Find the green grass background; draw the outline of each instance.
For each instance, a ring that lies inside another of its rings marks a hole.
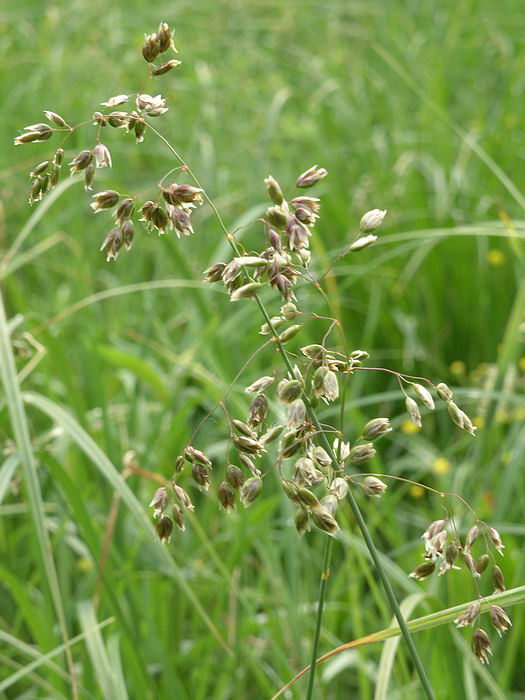
[[[388,376],[361,372],[349,383],[348,439],[355,437],[364,420],[388,414],[398,430],[382,441],[372,468],[461,494],[481,516],[499,529],[507,546],[501,565],[509,588],[523,583],[525,401],[523,393],[525,289],[523,279],[525,33],[518,5],[510,0],[444,0],[440,2],[217,0],[148,4],[134,0],[25,2],[5,4],[0,20],[2,114],[0,244],[3,258],[32,214],[27,204],[28,170],[50,153],[49,143],[13,148],[12,137],[50,108],[74,123],[84,120],[110,95],[138,90],[165,95],[172,109],[155,123],[188,160],[232,229],[255,220],[265,205],[264,177],[271,173],[288,189],[300,171],[319,162],[330,174],[318,187],[323,213],[312,241],[315,272],[320,272],[354,235],[361,213],[376,206],[390,210],[376,246],[338,265],[326,288],[343,321],[349,347],[368,349],[372,363],[451,383],[469,415],[486,417],[475,441],[455,428],[442,409],[424,417],[424,429],[411,436],[403,430],[406,417],[396,384]],[[226,296],[199,284],[204,267],[230,254],[209,208],[195,213],[196,236],[180,241],[137,233],[133,250],[109,266],[98,251],[110,217],[90,214],[87,197],[79,184],[65,189],[3,268],[2,286],[22,381],[45,514],[70,637],[110,618],[108,626],[72,647],[83,698],[266,699],[309,661],[323,537],[315,531],[299,541],[291,522],[292,512],[272,475],[265,480],[264,496],[248,510],[225,516],[214,499],[191,491],[197,505],[194,519],[162,554],[143,518],[155,485],[134,475],[127,480],[128,492],[116,478],[126,450],[136,450],[142,468],[169,477],[177,455],[198,422],[226,390],[261,339],[251,302],[231,306]],[[4,454],[0,472],[0,628],[0,683],[62,642],[42,565],[5,396],[1,396],[0,433]],[[438,498],[392,483],[385,498],[361,503],[400,599],[423,592],[413,617],[476,597],[465,571],[417,584],[406,576],[421,558],[420,532],[443,512]],[[494,635],[494,656],[486,673],[464,648],[471,637],[448,626],[417,634],[416,641],[438,698],[525,698],[524,615],[518,606],[510,611],[515,625],[501,644]],[[341,507],[342,534],[335,557],[321,639],[322,651],[389,625],[390,614],[350,513]],[[167,149],[150,134],[138,147],[122,132],[108,129],[103,140],[113,153],[114,169],[96,172],[98,187],[142,192],[175,165]],[[375,645],[337,657],[320,669],[316,698],[375,697],[381,648]],[[154,31],[162,18],[172,25],[183,66],[153,83],[148,82],[140,50],[143,33]],[[62,654],[5,687],[6,698],[64,698],[71,692]],[[254,358],[230,393],[229,410],[242,419],[248,407],[243,387],[280,366],[274,351],[266,348]],[[197,444],[213,457],[218,484],[227,453],[227,424],[219,412],[201,430]],[[418,698],[422,695],[401,643],[384,698]],[[102,584],[96,582],[112,503],[117,517]],[[299,292],[300,308],[326,314],[323,298],[307,287]],[[67,140],[67,159],[94,141],[89,127]],[[326,324],[309,322],[291,348],[318,340]],[[47,350],[38,363],[27,367],[27,332]],[[263,246],[261,227],[253,224],[240,235],[248,249]],[[187,590],[201,603],[232,654],[210,632]],[[108,297],[63,316],[62,311],[91,295],[108,291]],[[461,533],[472,525],[469,514],[457,502],[453,507]],[[303,698],[306,686],[300,681],[288,697]],[[280,301],[269,292],[264,298],[275,314]],[[438,457],[448,460],[449,470],[435,469]],[[141,291],[115,290],[142,282]]]

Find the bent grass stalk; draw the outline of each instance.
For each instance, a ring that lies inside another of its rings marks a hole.
[[[428,678],[398,603],[392,586],[379,558],[378,553],[360,509],[350,489],[347,497],[385,591],[387,598],[398,623],[426,696],[431,700],[435,697]],[[215,215],[226,238],[237,256],[242,255],[233,235],[229,233],[217,208],[185,160],[164,136],[148,122],[146,122],[148,128],[164,143],[185,169],[197,187],[203,191],[203,196]],[[323,611],[328,579],[328,573],[331,565],[332,551],[331,542],[327,542],[325,546],[314,638],[312,648],[313,662],[317,656]],[[294,377],[292,364],[276,330],[272,325],[270,316],[260,297],[256,294],[254,299],[271,331],[277,348],[282,358],[290,377]],[[316,413],[308,397],[304,391],[302,397],[305,404],[308,414],[320,436],[325,449],[335,465],[339,462],[323,431]],[[307,695],[308,700],[312,697],[316,663],[311,664],[310,677]]]

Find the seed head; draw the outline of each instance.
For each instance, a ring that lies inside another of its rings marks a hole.
[[[307,358],[312,360],[323,361],[326,355],[326,350],[322,345],[316,344],[310,344],[312,345],[305,346],[301,348],[301,353],[307,357]]]
[[[259,393],[264,391],[274,382],[275,378],[271,376],[263,376],[255,381],[245,389],[245,392],[250,393]]]
[[[498,606],[490,606],[490,613],[491,621],[499,636],[501,637],[503,633],[507,631],[512,625],[511,621],[504,609]]]
[[[32,142],[41,142],[47,140],[52,136],[53,132],[49,125],[42,123],[40,123],[24,127],[25,132],[18,136],[14,140],[14,145],[20,145]]]
[[[487,567],[490,559],[488,554],[482,554],[478,559],[475,564],[476,571],[480,574],[483,574]]]
[[[367,443],[356,446],[351,449],[349,454],[350,460],[353,464],[360,464],[367,461],[373,457],[377,454],[375,449],[372,443]]]
[[[134,225],[131,219],[128,219],[122,224],[121,229],[125,249],[128,251],[131,249],[133,241],[134,235]]]
[[[325,168],[320,168],[316,165],[314,165],[299,176],[296,181],[296,187],[301,188],[306,188],[311,186],[315,184],[325,177],[328,174]]]
[[[235,509],[235,498],[236,496],[234,488],[227,481],[223,481],[220,485],[217,493],[219,502],[226,512],[230,512]]]
[[[255,297],[260,290],[264,285],[258,282],[250,282],[238,288],[231,293],[230,298],[231,302],[236,301],[243,299]]]
[[[124,242],[123,236],[121,230],[118,228],[112,228],[106,235],[101,246],[100,250],[106,252],[106,261],[116,260]]]
[[[221,281],[222,277],[226,264],[222,262],[217,262],[210,267],[204,271],[204,275],[205,281],[211,283]]]
[[[206,467],[199,463],[192,463],[192,477],[196,484],[200,486],[204,491],[208,491],[209,487],[209,473]]]
[[[388,418],[377,418],[369,421],[365,426],[362,433],[362,437],[366,440],[374,440],[386,433],[391,431],[392,429],[390,422]]]
[[[360,230],[365,233],[369,233],[373,231],[379,227],[382,223],[386,215],[387,211],[378,209],[374,209],[364,214],[360,222]]]
[[[438,574],[438,576],[443,574],[450,570],[460,570],[461,567],[454,565],[456,560],[459,552],[457,546],[452,542],[447,546],[444,560],[441,565]]]
[[[145,40],[142,47],[142,54],[144,58],[148,63],[152,63],[157,57],[161,53],[159,37],[154,33],[149,35],[145,35]]]
[[[423,385],[416,383],[411,383],[412,388],[419,398],[425,407],[426,407],[430,410],[434,410],[435,406],[433,398],[430,392]]]
[[[241,462],[244,466],[248,468],[251,474],[256,477],[260,477],[262,473],[256,466],[252,459],[245,454],[239,454],[239,458]],[[257,454],[253,456],[258,456]]]
[[[335,438],[333,442],[333,450],[336,456],[343,462],[349,457],[350,453],[350,442],[340,442],[338,438]]]
[[[177,66],[181,64],[180,60],[172,59],[168,61],[153,69],[151,73],[154,76],[159,76],[164,74],[168,72]]]
[[[321,502],[322,507],[326,509],[331,515],[335,517],[337,511],[338,505],[338,500],[335,495],[330,493],[324,497]]]
[[[116,214],[116,219],[117,223],[122,223],[133,215],[134,204],[134,200],[131,198],[124,198],[120,203],[117,209]]]
[[[476,578],[480,578],[481,576],[476,567],[476,565],[471,554],[467,551],[463,551],[463,557],[467,567],[475,579]]]
[[[281,205],[284,201],[284,197],[281,189],[278,182],[270,175],[264,180],[267,190],[268,194],[272,202],[277,205]]]
[[[339,500],[343,500],[346,498],[348,491],[348,484],[346,480],[340,477],[336,477],[331,483],[329,487],[331,493]]]
[[[77,172],[81,171],[87,168],[91,163],[93,159],[93,152],[89,150],[83,150],[77,154],[73,160],[70,165],[70,173],[73,174]]]
[[[301,396],[303,389],[302,383],[298,380],[294,379],[292,380],[282,380],[277,387],[277,395],[280,401],[287,404],[291,403]]]
[[[295,484],[300,487],[310,487],[319,485],[323,481],[324,476],[320,471],[316,469],[312,460],[307,457],[302,457],[296,461],[294,467],[293,480]]]
[[[174,482],[173,485],[174,492],[177,497],[185,508],[192,512],[194,511],[194,506],[190,498],[188,493],[181,487]]]
[[[419,581],[424,580],[434,572],[436,564],[432,561],[426,561],[416,567],[414,571],[409,574],[409,577],[413,578]]]
[[[179,529],[183,532],[185,531],[185,518],[183,509],[177,504],[173,504],[172,509],[172,516],[175,523]]]
[[[46,110],[44,110],[44,114],[47,119],[53,123],[60,127],[69,127],[66,121],[61,116],[54,112]]]
[[[188,445],[184,451],[184,455],[189,462],[203,466],[207,468],[212,468],[212,463],[205,453],[195,448],[191,445]]]
[[[328,454],[325,449],[320,446],[316,446],[311,451],[310,455],[316,467],[322,470],[326,469],[331,466],[332,462]]]
[[[349,246],[348,251],[351,252],[359,252],[370,246],[372,244],[377,240],[377,236],[371,234],[366,236],[361,237],[356,240]]]
[[[160,52],[163,53],[171,47],[175,52],[176,50],[173,44],[173,32],[169,26],[166,22],[161,22],[158,29],[157,33],[157,37],[159,45]]]
[[[116,128],[126,128],[129,122],[129,118],[127,113],[122,111],[114,111],[109,114],[105,120],[111,127]]]
[[[478,658],[482,664],[489,663],[489,654],[493,654],[490,648],[490,640],[485,631],[480,628],[477,628],[472,639],[472,651]]]
[[[306,407],[302,399],[297,399],[289,406],[287,420],[287,425],[288,429],[293,430],[298,430],[304,423],[306,419]]]
[[[413,424],[419,428],[422,428],[421,416],[417,402],[412,398],[407,396],[405,400],[405,405],[410,417]]]
[[[458,615],[454,621],[457,627],[460,628],[468,626],[476,620],[480,613],[480,603],[477,599],[469,605],[463,612]]]
[[[188,236],[194,233],[194,230],[191,224],[190,216],[187,211],[177,206],[172,206],[167,204],[166,207],[177,236],[179,239],[181,234]]]
[[[102,106],[113,107],[118,106],[128,101],[129,96],[124,94],[120,94],[109,98],[107,101],[101,103]],[[99,114],[101,113],[96,113]]]
[[[302,536],[309,530],[309,515],[308,510],[301,506],[296,509],[294,520],[295,527],[299,535]]]
[[[387,488],[387,485],[379,479],[373,476],[369,476],[364,479],[361,485],[366,495],[373,497],[381,497]]]
[[[153,513],[153,517],[156,518],[164,512],[167,507],[168,503],[168,495],[166,487],[160,487],[155,493],[152,500],[148,506],[154,509]]]
[[[267,432],[260,437],[260,441],[264,443],[265,445],[270,443],[276,440],[281,434],[284,428],[284,425],[276,425],[269,428]]]
[[[156,525],[156,531],[159,538],[162,544],[169,543],[173,529],[173,523],[169,516],[163,514],[158,521]]]
[[[247,424],[240,420],[234,419],[232,421],[232,425],[240,434],[256,439],[257,435]]]
[[[245,508],[249,507],[255,500],[259,495],[262,489],[262,479],[259,477],[252,477],[244,482],[240,490],[240,499]]]
[[[33,170],[30,174],[30,178],[34,178],[39,175],[40,175],[46,171],[51,161],[47,160],[38,164]]]
[[[447,521],[444,519],[440,519],[442,520],[437,520],[432,522],[423,534],[422,539],[429,541],[444,530]]]
[[[251,455],[258,456],[264,451],[264,445],[257,440],[244,436],[238,436],[233,433],[232,438],[234,443],[237,449],[244,453]]]
[[[287,223],[288,218],[287,215],[280,206],[276,205],[268,208],[266,212],[265,218],[271,225],[282,229]]]
[[[185,460],[183,455],[178,455],[175,461],[175,473],[179,473],[183,471]]]
[[[492,571],[492,579],[494,587],[494,593],[500,593],[504,592],[506,587],[505,585],[505,581],[503,573],[500,567],[495,564]]]
[[[502,542],[501,538],[497,530],[491,527],[487,527],[487,534],[492,543],[498,552],[503,556],[503,551],[502,551],[505,547]]]
[[[244,475],[241,469],[236,466],[232,464],[228,464],[226,468],[226,479],[228,482],[234,489],[239,490],[242,486],[245,480]]]
[[[258,426],[263,423],[268,413],[269,407],[267,397],[261,393],[254,398],[250,407],[248,419],[248,423],[252,428]]]
[[[337,399],[339,395],[339,388],[336,374],[327,367],[322,365],[316,371],[313,376],[312,383],[313,392],[316,397],[321,398],[327,402],[333,401]]]
[[[96,165],[97,168],[108,167],[112,167],[112,162],[110,153],[107,147],[103,143],[98,143],[95,147],[93,153],[95,157]]]
[[[439,383],[436,387],[436,391],[438,395],[442,400],[449,401],[453,399],[453,393],[448,386],[444,383]]]
[[[324,531],[331,536],[336,537],[340,529],[337,522],[328,509],[321,505],[320,505],[313,510],[312,517],[315,524],[318,528]]]
[[[466,545],[465,545],[467,550],[471,550],[470,549],[478,537],[480,531],[478,526],[474,525],[469,531],[466,538]]]
[[[286,320],[292,320],[296,317],[298,313],[298,309],[294,303],[289,302],[285,304],[281,307],[280,312],[281,316]]]
[[[113,207],[117,203],[119,199],[119,193],[113,190],[106,190],[97,193],[91,197],[93,200],[90,206],[95,213]]]

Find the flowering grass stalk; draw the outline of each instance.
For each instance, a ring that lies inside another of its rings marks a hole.
[[[64,157],[63,142],[78,128],[90,125],[95,128],[95,141],[77,153],[69,165],[71,174],[83,174],[85,190],[92,191],[98,169],[113,167],[110,150],[100,139],[102,131],[123,130],[142,143],[149,133],[164,143],[178,163],[146,191],[156,191],[151,200],[105,188],[93,194],[90,206],[94,214],[113,212],[114,224],[103,238],[101,248],[109,263],[134,246],[137,208],[146,232],[180,237],[195,234],[191,217],[195,209],[207,201],[234,253],[230,262],[217,261],[203,273],[208,283],[222,283],[232,302],[255,304],[264,320],[259,333],[268,337],[280,356],[284,367],[278,383],[274,374],[257,378],[245,390],[253,396],[247,416],[231,418],[224,396],[219,403],[227,418],[230,435],[230,454],[218,487],[212,477],[213,463],[204,450],[194,444],[200,424],[175,460],[171,481],[157,489],[151,502],[157,533],[162,543],[169,543],[175,529],[185,530],[185,512],[194,510],[187,482],[204,492],[214,488],[220,505],[228,514],[240,503],[247,508],[264,493],[264,480],[272,471],[295,510],[294,523],[300,536],[313,527],[326,535],[307,696],[312,699],[324,607],[335,538],[340,530],[336,515],[340,500],[347,499],[407,646],[426,697],[434,698],[432,688],[353,490],[361,490],[365,498],[382,498],[388,486],[376,474],[351,471],[377,455],[376,441],[392,430],[388,417],[373,417],[351,440],[345,441],[346,388],[350,379],[359,370],[388,372],[396,377],[412,423],[419,428],[423,425],[422,409],[435,410],[434,397],[443,402],[454,424],[473,436],[476,429],[468,416],[457,404],[449,386],[384,368],[366,367],[368,351],[347,349],[341,321],[298,308],[294,289],[299,282],[310,283],[324,295],[320,285],[327,273],[313,274],[310,240],[321,211],[320,199],[303,193],[326,178],[328,172],[316,164],[300,174],[295,183],[296,195],[286,198],[276,178],[269,176],[264,180],[270,204],[261,220],[264,247],[258,235],[256,250],[246,250],[224,224],[220,213],[181,154],[151,122],[169,111],[164,97],[138,92],[107,98],[89,120],[72,127],[62,116],[47,110],[43,113],[50,124],[32,124],[14,139],[16,145],[46,142],[58,133],[64,136],[51,155],[31,170],[30,204],[40,201],[58,184]],[[420,581],[438,571],[438,575],[457,569],[461,560],[476,583],[490,563],[493,550],[502,553],[503,545],[497,532],[477,518],[463,543],[458,535],[451,512],[444,519],[431,523],[423,535],[425,547],[424,560],[409,576]],[[157,32],[146,36],[142,50],[151,80],[164,75],[180,65],[179,59],[164,60],[163,54],[174,49],[172,30],[163,21]],[[375,208],[362,216],[356,237],[337,258],[359,254],[377,241],[377,231],[388,212]],[[306,317],[331,324],[317,342],[289,351],[300,339]],[[479,625],[473,635],[472,649],[481,662],[488,662],[490,639]],[[321,408],[340,401],[340,423],[337,427],[320,421]],[[490,621],[500,635],[512,624],[503,609],[493,606]],[[268,288],[281,300],[280,314],[271,316],[261,294]],[[273,470],[263,473],[260,460],[277,443]],[[456,625],[477,624],[481,608],[474,606],[469,616],[458,618]],[[492,577],[496,590],[505,590],[503,574],[497,565],[492,565]],[[343,352],[329,345],[332,329],[341,331]],[[476,560],[472,548],[481,533],[487,549]],[[271,417],[268,395],[273,389],[280,409]],[[193,184],[177,181],[187,175]]]

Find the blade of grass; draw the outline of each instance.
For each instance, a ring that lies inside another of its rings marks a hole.
[[[2,294],[0,294],[0,370],[15,441],[19,449],[26,487],[28,492],[29,504],[38,547],[42,579],[49,591],[63,641],[67,664],[71,678],[71,687],[73,699],[78,697],[75,669],[68,641],[68,634],[63,602],[51,546],[45,523],[43,501],[37,471],[37,465],[33,454],[30,434],[15,363]]]
[[[411,633],[434,628],[441,625],[450,623],[474,601],[469,602],[454,606],[407,622],[407,626]],[[401,631],[398,624],[342,645],[332,650],[317,659],[316,664],[320,664],[326,660],[349,649],[364,645],[381,642],[400,635]],[[492,604],[496,604],[506,608],[525,601],[525,585],[504,592],[486,597],[481,601],[481,612],[487,612]],[[303,669],[274,695],[271,700],[275,700],[310,670],[309,665]]]
[[[64,652],[65,648],[64,643],[49,652],[42,654],[38,652],[31,646],[24,643],[5,632],[0,629],[0,639],[7,643],[11,644],[29,655],[36,656],[35,660],[25,666],[7,678],[0,682],[0,692],[4,691],[19,681],[43,664],[47,665],[71,680],[62,670],[50,660],[56,656]],[[91,628],[72,638],[68,642],[69,645],[74,645],[84,640],[91,634],[114,622],[114,618],[109,618],[97,624],[95,628]],[[86,694],[91,697],[90,693]]]
[[[166,547],[161,544],[156,536],[155,530],[144,510],[143,506],[137,499],[125,481],[105,454],[89,435],[68,412],[54,402],[43,396],[33,393],[24,393],[23,398],[29,404],[39,409],[63,428],[97,468],[102,475],[120,495],[138,525],[151,543],[166,570],[177,582],[189,599],[212,634],[228,653],[232,653],[228,646],[198,599]]]
[[[389,685],[393,668],[394,660],[399,645],[400,637],[395,637],[386,641],[382,650],[379,666],[377,672],[377,680],[374,697],[374,700],[388,700]],[[425,596],[421,593],[417,593],[411,595],[401,602],[400,606],[405,619],[408,619],[414,609],[421,601]],[[394,618],[391,625],[397,625]]]

